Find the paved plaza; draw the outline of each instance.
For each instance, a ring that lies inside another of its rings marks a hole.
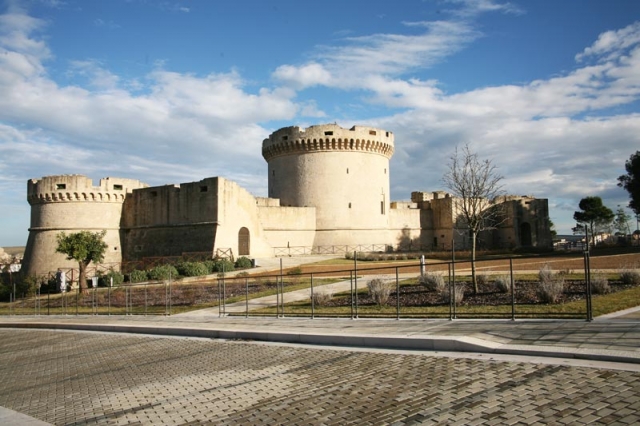
[[[85,424],[227,424],[231,425],[278,424],[394,424],[399,425],[422,424],[636,424],[640,422],[640,372],[637,364],[595,364],[588,367],[549,358],[542,362],[487,354],[482,357],[459,357],[427,352],[321,347],[229,340],[72,331],[5,328],[0,331],[0,405],[44,422],[60,425]],[[14,423],[24,425],[24,418]]]

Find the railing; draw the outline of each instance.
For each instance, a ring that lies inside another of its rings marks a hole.
[[[275,247],[274,250],[274,257],[280,257],[301,256],[308,255],[329,255],[334,254],[339,255],[343,255],[355,252],[385,252],[389,251],[391,247],[385,244],[366,244],[364,245],[341,245],[319,246],[305,246]]]
[[[196,309],[209,309],[213,316],[271,316],[280,318],[287,316],[361,318],[366,317],[409,318],[579,318],[592,320],[593,312],[590,284],[591,263],[587,252],[582,259],[575,257],[572,269],[576,271],[585,270],[581,279],[573,273],[573,280],[567,280],[560,295],[559,303],[542,303],[537,295],[539,285],[534,277],[544,262],[532,258],[514,268],[512,258],[477,261],[476,268],[483,282],[476,295],[469,281],[470,261],[451,261],[425,264],[417,261],[393,265],[354,260],[352,267],[292,275],[287,273],[255,276],[209,276],[198,282],[169,280],[136,284],[127,283],[112,287],[91,288],[83,293],[76,289],[65,293],[49,293],[40,291],[34,296],[0,304],[0,314],[125,315],[169,315]],[[379,279],[387,289],[386,300],[377,302],[367,287],[373,279]],[[428,274],[440,274],[444,282],[438,292],[420,284]],[[498,276],[503,285],[500,289],[497,282]]]

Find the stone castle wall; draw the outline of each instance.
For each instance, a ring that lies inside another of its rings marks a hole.
[[[325,124],[302,129],[298,127],[287,127],[274,132],[263,143],[263,156],[268,163],[268,185],[269,197],[280,199],[281,206],[304,207],[316,207],[316,234],[314,246],[353,244],[357,242],[361,244],[384,243],[389,227],[390,191],[389,187],[389,161],[394,149],[393,133],[379,129],[357,126],[346,129],[334,124]]]
[[[82,175],[61,175],[28,180],[27,199],[31,207],[31,216],[28,241],[25,250],[23,269],[27,275],[47,273],[61,267],[77,267],[77,262],[68,260],[64,254],[56,253],[57,241],[56,236],[61,232],[71,233],[85,230],[95,232],[106,230],[105,242],[110,246],[105,255],[105,263],[119,263],[122,259],[122,249],[120,241],[120,224],[124,200],[133,189],[142,188],[147,185],[136,180],[117,178],[107,178],[101,179],[98,186],[94,186],[92,180]]]
[[[347,129],[333,123],[306,128],[289,127],[278,130],[263,141],[262,153],[268,164],[268,198],[254,196],[234,182],[218,177],[207,178],[196,182],[151,187],[135,179],[105,178],[96,187],[90,178],[79,175],[50,176],[28,181],[27,197],[31,207],[31,225],[22,269],[29,275],[47,273],[62,267],[77,267],[76,263],[55,252],[58,232],[106,231],[105,241],[108,245],[105,263],[198,253],[214,256],[221,251],[234,256],[271,257],[281,248],[374,245],[382,244],[401,249],[450,249],[453,241],[458,249],[469,248],[469,233],[456,229],[456,200],[444,191],[411,193],[411,202],[390,202],[390,175],[389,162],[394,150],[393,133],[376,128],[357,126]],[[503,208],[506,219],[497,230],[483,233],[478,237],[481,245],[495,248],[528,246],[551,247],[547,200],[530,197],[506,196],[497,201]]]

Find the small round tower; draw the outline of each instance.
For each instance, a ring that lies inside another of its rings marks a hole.
[[[390,194],[389,161],[394,151],[394,137],[392,132],[370,127],[358,126],[346,129],[334,124],[324,124],[302,129],[298,127],[287,127],[276,131],[263,141],[262,154],[268,164],[268,192],[270,198],[279,198],[281,206],[316,207],[316,246],[333,245],[375,244],[387,242],[387,234],[389,227],[389,200]]]
[[[31,216],[28,241],[26,246],[22,270],[28,275],[45,274],[56,270],[60,267],[77,267],[77,261],[67,260],[65,255],[56,252],[57,243],[56,236],[61,232],[71,233],[85,230],[95,232],[106,230],[104,240],[108,245],[104,263],[121,263],[120,225],[124,200],[129,191],[148,186],[137,180],[108,177],[100,180],[99,186],[94,186],[91,179],[81,175],[60,175],[28,180],[27,198],[31,208]]]

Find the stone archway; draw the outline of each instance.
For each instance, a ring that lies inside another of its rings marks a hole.
[[[520,225],[520,240],[521,246],[526,247],[532,246],[532,240],[531,225],[527,222],[525,222]]]
[[[238,256],[246,256],[250,255],[250,232],[246,227],[242,227],[239,231],[238,236]]]

